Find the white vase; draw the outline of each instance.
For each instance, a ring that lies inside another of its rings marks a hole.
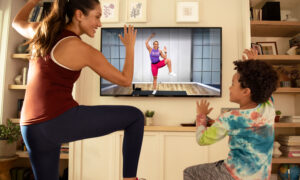
[[[145,124],[146,126],[150,126],[153,125],[153,117],[146,117],[145,120]]]
[[[11,143],[7,143],[7,140],[0,140],[0,158],[5,158],[12,157],[16,155],[16,142]]]
[[[281,156],[282,152],[279,150],[280,144],[276,141],[274,141],[273,148],[273,157],[277,157],[276,158]]]

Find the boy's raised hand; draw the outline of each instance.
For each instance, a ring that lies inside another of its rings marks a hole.
[[[196,102],[197,106],[197,115],[201,115],[199,114],[207,116],[213,109],[214,108],[209,108],[209,104],[211,104],[206,100],[201,100],[201,102],[199,101]]]
[[[258,51],[255,49],[251,48],[249,51],[249,49],[245,49],[243,52],[244,53],[242,57],[243,60],[256,60],[257,59]]]

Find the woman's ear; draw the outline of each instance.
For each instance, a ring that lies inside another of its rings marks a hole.
[[[77,20],[80,22],[82,19],[84,15],[82,11],[78,9],[76,11],[75,9],[74,16],[76,19]]]

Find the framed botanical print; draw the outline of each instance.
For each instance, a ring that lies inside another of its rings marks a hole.
[[[127,15],[127,22],[146,22],[147,20],[147,1],[145,0],[127,0],[127,11],[126,9]]]

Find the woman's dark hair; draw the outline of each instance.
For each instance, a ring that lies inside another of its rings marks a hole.
[[[155,42],[159,43],[156,39],[153,43],[153,46]]]
[[[272,93],[276,90],[277,86],[278,77],[276,72],[271,65],[270,65],[265,62],[258,60],[249,60],[243,61],[239,60],[233,62],[235,66],[234,70],[235,69],[238,72],[240,76],[239,81],[242,89],[243,88],[249,88],[251,91],[251,100],[259,104],[259,103],[263,103],[267,101],[271,96]]]
[[[44,57],[48,53],[49,53],[51,49],[56,41],[57,35],[59,35],[65,27],[65,26],[71,22],[73,17],[76,10],[81,10],[84,15],[88,15],[89,11],[93,9],[95,5],[101,3],[97,0],[54,0],[51,11],[50,11],[49,15],[45,17],[39,25],[37,31],[35,35],[32,39],[28,41],[30,51],[32,56],[37,57]]]

